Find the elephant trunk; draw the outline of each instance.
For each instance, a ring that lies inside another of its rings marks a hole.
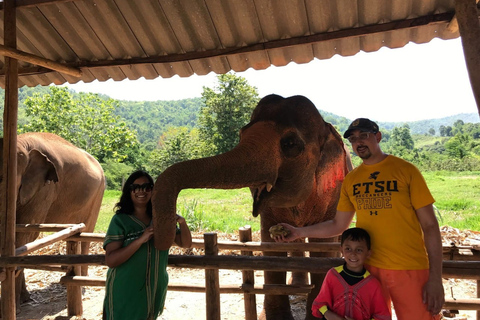
[[[276,148],[264,148],[272,144],[272,135],[266,134],[264,126],[269,126],[272,133],[273,124],[265,123],[260,125],[250,127],[248,135],[242,137],[241,142],[232,150],[216,156],[180,162],[169,167],[157,178],[152,195],[153,217],[153,224],[155,231],[154,239],[156,248],[160,250],[167,250],[173,243],[175,236],[176,212],[176,204],[178,195],[182,189],[197,188],[234,189],[248,187],[265,188],[268,192],[275,185],[278,173],[277,168],[277,163],[279,156]],[[259,135],[258,130],[263,133]]]

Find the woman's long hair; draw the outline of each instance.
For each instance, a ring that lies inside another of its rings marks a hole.
[[[134,214],[134,206],[133,202],[131,198],[131,186],[135,180],[141,177],[147,177],[149,181],[153,186],[154,180],[147,172],[140,170],[134,172],[129,176],[124,185],[122,190],[122,194],[118,203],[114,206],[114,210],[116,214]],[[152,205],[150,200],[147,205],[147,212],[148,216],[152,217]]]

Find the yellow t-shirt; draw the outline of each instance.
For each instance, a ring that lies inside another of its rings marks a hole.
[[[362,164],[349,173],[344,180],[337,209],[341,211],[356,211],[356,226],[363,228],[370,233],[372,244],[372,254],[367,263],[378,268],[398,270],[409,270],[428,269],[429,265],[422,232],[415,210],[433,203],[434,199],[429,190],[423,177],[417,168],[409,162],[394,156],[390,155],[378,164],[370,165]]]

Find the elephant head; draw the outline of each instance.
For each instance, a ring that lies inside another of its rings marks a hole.
[[[334,214],[339,188],[347,171],[348,155],[344,148],[341,137],[331,125],[325,122],[312,102],[304,96],[295,96],[286,98],[276,95],[270,95],[261,99],[252,114],[250,122],[240,130],[240,143],[230,151],[216,156],[182,162],[170,166],[158,177],[152,194],[153,214],[153,222],[155,230],[155,245],[158,249],[167,250],[173,242],[175,234],[175,223],[176,201],[180,191],[189,188],[206,188],[231,189],[249,187],[253,198],[253,216],[262,215],[273,208],[297,208],[309,214],[282,217],[283,221],[298,225],[304,225],[316,222],[315,212],[329,210],[330,218]]]
[[[57,168],[47,156],[39,150],[34,148],[30,149],[19,143],[17,146],[17,172],[16,176],[17,194],[17,201],[18,205],[23,206],[35,196],[47,184],[58,182]],[[3,137],[0,141],[0,146],[3,150]],[[0,158],[0,163],[3,167],[3,154]],[[1,182],[3,179],[3,171],[0,177]]]

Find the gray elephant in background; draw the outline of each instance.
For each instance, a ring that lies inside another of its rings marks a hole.
[[[60,137],[50,133],[26,133],[17,136],[17,178],[16,224],[38,224],[47,223],[70,224],[85,223],[85,232],[93,232],[99,213],[106,184],[103,170],[98,161],[89,154]],[[30,297],[26,290],[23,270],[17,276],[15,285],[17,308]],[[16,248],[31,242],[37,238],[39,233],[16,232]],[[88,254],[89,243],[82,242],[81,248],[82,254]],[[0,163],[3,168],[3,152],[0,157]],[[3,150],[3,137],[0,141],[1,150]],[[82,274],[86,275],[86,268],[82,268]],[[3,181],[3,171],[0,180]]]
[[[155,246],[159,249],[168,249],[173,242],[175,234],[175,218],[177,197],[181,190],[189,188],[206,188],[229,189],[249,187],[253,197],[253,215],[261,218],[261,242],[271,242],[269,227],[282,222],[301,227],[331,219],[335,216],[341,185],[345,176],[352,167],[349,154],[344,145],[341,137],[331,124],[325,122],[314,104],[307,97],[297,96],[286,98],[276,95],[270,95],[261,99],[252,114],[250,123],[241,129],[239,144],[230,151],[216,156],[177,163],[169,167],[157,178],[152,195]],[[259,318],[273,320],[293,320],[288,295],[265,295],[264,309]],[[308,296],[306,310],[311,310],[311,305],[318,292],[324,275],[311,273],[311,283],[316,286]],[[286,284],[286,272],[265,272],[265,284]],[[267,256],[287,256],[287,253],[271,252],[263,252]],[[313,319],[311,313],[307,311],[306,319]],[[321,256],[317,252],[310,256]],[[309,241],[319,241],[319,239],[309,239]]]

